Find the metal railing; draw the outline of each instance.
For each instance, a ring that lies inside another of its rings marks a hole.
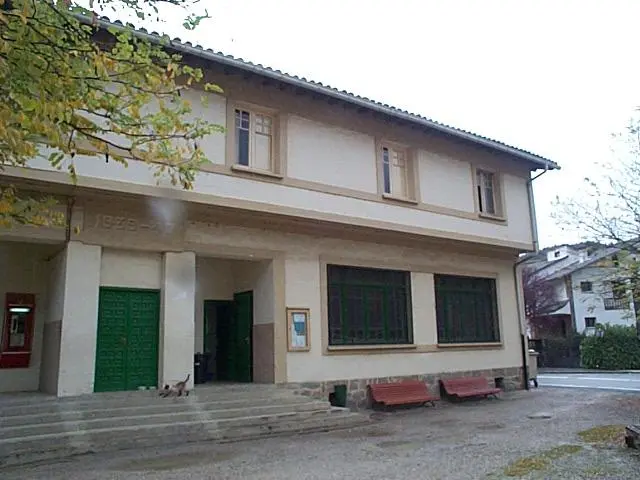
[[[604,306],[605,310],[624,310],[629,308],[629,303],[627,299],[604,298]]]

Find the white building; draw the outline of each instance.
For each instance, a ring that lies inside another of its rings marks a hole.
[[[475,372],[521,385],[523,323],[514,267],[519,253],[535,250],[536,240],[530,172],[557,168],[556,164],[539,156],[337,90],[177,42],[175,49],[206,62],[209,77],[224,89],[224,95],[210,93],[209,105],[194,114],[227,127],[227,135],[215,134],[201,144],[211,162],[198,175],[192,192],[157,184],[148,165],[132,161],[127,169],[98,159],[76,156],[79,185],[41,159],[34,160],[28,169],[6,168],[2,180],[26,189],[56,193],[67,212],[70,228],[21,228],[0,232],[0,301],[9,319],[14,317],[5,301],[7,293],[35,295],[35,314],[28,356],[5,347],[1,357],[14,368],[0,368],[0,391],[44,391],[62,396],[163,385],[193,374],[194,352],[210,352],[213,380],[303,384],[325,396],[337,384],[347,384],[350,398],[359,400],[367,383],[382,378],[423,377],[433,386],[441,375]],[[249,120],[249,137],[255,136],[255,120],[272,125],[267,134],[273,147],[247,156],[238,151],[236,117]],[[3,339],[25,340],[8,320]]]
[[[573,327],[577,332],[590,334],[594,332],[596,324],[603,324],[634,326],[636,322],[632,293],[622,271],[616,266],[619,249],[615,247],[603,247],[596,249],[584,246],[572,247],[570,244],[547,249],[528,262],[535,270],[538,277],[552,283],[556,293],[556,299],[560,308],[545,313],[550,317],[569,318]]]

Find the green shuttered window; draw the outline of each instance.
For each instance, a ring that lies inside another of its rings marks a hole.
[[[495,279],[447,275],[435,275],[436,313],[437,317],[438,343],[444,344],[500,342],[497,302],[496,285]]]
[[[332,265],[327,265],[328,295],[329,346],[355,345],[409,344],[413,342],[412,333],[410,272]]]

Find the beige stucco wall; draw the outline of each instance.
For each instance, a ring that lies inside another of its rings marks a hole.
[[[421,198],[423,202],[444,207],[457,209],[467,212],[473,212],[475,209],[472,171],[470,162],[454,158],[451,156],[421,149],[416,156],[419,168],[419,178]]]
[[[148,289],[160,289],[163,275],[162,270],[162,254],[154,252],[134,251],[119,249],[106,249],[102,250],[100,277],[100,285],[114,287]]]
[[[221,252],[231,248],[237,253],[245,249],[248,255],[253,249],[272,249],[277,257],[279,250],[285,256],[283,281],[285,291],[284,302],[287,307],[310,308],[311,351],[307,352],[291,352],[286,354],[286,381],[297,382],[418,374],[462,370],[514,367],[521,363],[518,317],[512,258],[471,255],[433,248],[421,250],[370,243],[287,234],[264,230],[258,235],[256,231],[246,228],[198,223],[191,223],[185,235],[190,249],[217,249]],[[332,262],[406,269],[412,271],[412,288],[415,343],[418,349],[425,347],[433,349],[437,341],[433,273],[471,274],[497,277],[502,346],[486,349],[441,350],[437,352],[343,355],[327,355],[322,344],[325,295],[322,290],[322,262]],[[276,346],[286,341],[283,336],[276,339]],[[285,322],[287,318],[277,318],[275,322]]]
[[[96,245],[88,245],[73,241],[66,245],[63,314],[61,328],[57,396],[69,396],[92,393],[94,385],[95,359],[100,278],[101,247]]]
[[[43,332],[42,351],[42,358],[40,372],[40,380],[39,389],[44,392],[52,394],[57,393],[61,332],[64,307],[66,264],[66,249],[63,249],[48,261],[49,266],[47,292],[47,308]]]
[[[192,113],[186,117],[190,120],[200,119],[226,128],[226,115],[227,101],[224,96],[217,94],[202,92],[195,90],[184,90],[181,97],[191,103]],[[208,160],[212,163],[221,165],[225,163],[225,138],[223,134],[215,133],[202,138],[198,142],[198,147],[203,150]],[[202,102],[202,98],[206,99],[205,103]]]
[[[313,191],[303,187],[255,180],[247,177],[207,172],[201,172],[196,178],[192,192],[169,186],[168,181],[160,180],[163,191],[157,188],[158,181],[149,166],[132,160],[127,168],[111,163],[97,162],[93,159],[77,157],[79,174],[83,176],[82,183],[86,185],[125,192],[149,195],[167,195],[189,201],[195,201],[215,205],[243,208],[260,212],[270,212],[321,220],[328,220],[350,225],[354,224],[447,239],[451,238],[493,245],[494,244],[524,249],[531,248],[531,240],[528,209],[524,208],[521,202],[509,205],[512,196],[508,193],[518,187],[506,185],[506,193],[508,218],[506,222],[493,222],[474,219],[369,199],[356,198],[319,191]],[[68,176],[59,172],[54,172],[45,160],[35,160],[30,164],[44,172],[42,177],[33,171],[28,174],[48,181],[69,182]],[[526,191],[523,186],[517,198],[526,198]]]
[[[193,192],[184,192],[171,186],[166,178],[159,183],[168,190],[160,192],[149,165],[131,161],[128,168],[77,155],[74,161],[83,185],[130,193],[141,193],[153,196],[169,194],[182,198],[216,205],[240,207],[261,211],[275,211],[296,216],[338,221],[346,224],[381,225],[386,229],[413,232],[445,238],[464,236],[473,241],[514,245],[518,248],[532,248],[532,241],[526,183],[530,171],[521,162],[455,141],[312,100],[254,85],[245,79],[226,84],[230,79],[222,78],[222,84],[230,98],[280,110],[283,130],[286,137],[282,145],[282,179],[232,171],[227,164],[225,134],[216,133],[198,142],[211,163],[197,176]],[[375,144],[381,138],[409,145],[416,153],[419,193],[418,204],[400,203],[383,199],[378,191],[378,176]],[[506,203],[506,221],[489,221],[476,215],[472,168],[473,164],[494,169],[501,173],[503,197]],[[192,118],[202,118],[227,128],[228,100],[222,95],[191,90],[184,93],[184,97],[192,103]],[[46,159],[49,152],[44,148],[42,158],[30,162],[30,166],[40,172],[36,176],[48,181],[69,183],[68,176],[51,168]],[[22,169],[8,169],[11,174],[26,175]],[[205,106],[201,102],[201,96],[208,98]]]
[[[269,324],[274,322],[274,296],[273,273],[273,265],[271,261],[262,261],[258,262],[250,261],[237,262],[237,271],[235,279],[235,292],[253,291],[253,317],[254,325]]]
[[[36,295],[36,303],[35,322],[32,345],[32,354],[29,368],[0,369],[0,392],[13,392],[37,390],[39,385],[43,327],[47,313],[47,297],[46,293],[49,268],[47,260],[52,251],[50,246],[43,245],[2,242],[0,247],[0,309],[2,322],[0,326],[0,334],[3,334],[5,319],[5,296],[6,292],[23,293],[32,293]]]
[[[286,305],[311,308],[311,323],[312,347],[310,352],[288,352],[287,357],[287,377],[289,382],[307,382],[346,379],[383,377],[509,367],[519,366],[521,362],[517,309],[515,301],[515,286],[510,263],[452,256],[448,265],[428,258],[419,258],[405,255],[400,262],[407,266],[414,262],[414,268],[422,271],[412,273],[412,306],[414,341],[418,348],[433,347],[437,342],[437,334],[433,280],[433,273],[462,273],[482,275],[495,275],[498,281],[501,336],[504,346],[485,350],[480,349],[461,351],[445,350],[427,353],[402,352],[385,354],[345,354],[339,351],[326,354],[322,344],[326,324],[323,320],[325,297],[321,292],[322,274],[319,256],[286,257]],[[376,266],[375,246],[359,246],[357,251],[346,246],[340,250],[341,263],[349,264],[350,257],[356,264]],[[394,260],[390,254],[385,257],[386,262]],[[362,255],[364,249],[368,254]]]
[[[291,115],[288,119],[288,149],[287,174],[293,178],[373,193],[377,193],[377,178],[375,166],[375,137]]]
[[[97,292],[100,285],[163,289],[161,364],[164,380],[179,380],[192,368],[192,352],[202,347],[202,302],[206,299],[231,299],[235,291],[254,290],[254,314],[256,327],[268,327],[254,333],[274,344],[278,350],[271,355],[262,344],[253,354],[273,362],[273,368],[260,373],[262,381],[269,381],[269,371],[276,372],[276,381],[298,382],[433,373],[448,371],[512,367],[520,364],[520,347],[515,289],[512,270],[513,256],[509,252],[489,254],[485,249],[463,254],[452,245],[418,248],[287,232],[273,229],[232,226],[219,222],[190,219],[183,213],[175,229],[164,234],[140,228],[122,228],[99,221],[99,214],[124,215],[126,225],[148,224],[155,211],[146,208],[147,200],[140,199],[138,211],[126,202],[86,202],[79,201],[73,218],[84,218],[80,233],[72,232],[73,241],[65,257],[65,288],[60,298],[64,306],[59,391],[64,394],[87,393],[92,390],[96,331],[97,321]],[[410,352],[338,355],[323,349],[326,295],[323,289],[324,266],[328,262],[397,268],[411,271],[415,344],[417,353]],[[496,276],[498,280],[502,346],[488,349],[426,351],[436,345],[435,301],[433,291],[433,274],[440,272]],[[307,352],[286,352],[286,307],[311,308],[311,350]],[[42,273],[35,267],[20,270],[16,278],[45,282],[50,275],[48,268]],[[37,389],[39,376],[36,371],[31,377],[29,389]],[[83,346],[81,355],[87,362],[77,362],[79,343]],[[9,381],[13,390],[23,380]],[[15,258],[12,253],[2,258]],[[184,314],[186,308],[194,314]]]
[[[189,389],[193,387],[194,377],[193,371],[195,323],[196,264],[194,252],[187,251],[183,252],[165,252],[162,259],[163,269],[163,276],[161,294],[160,336],[159,349],[160,354],[159,373],[159,386],[166,385],[172,385],[190,375],[188,382]]]

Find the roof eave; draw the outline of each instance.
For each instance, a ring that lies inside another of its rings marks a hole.
[[[497,151],[507,154],[535,165],[536,169],[559,170],[560,166],[555,162],[501,143],[480,137],[476,135],[405,112],[355,96],[343,91],[336,90],[305,80],[292,77],[276,70],[267,69],[259,65],[250,64],[242,60],[216,53],[209,49],[193,47],[189,42],[179,42],[169,39],[165,42],[159,34],[151,33],[138,29],[133,26],[128,27],[119,22],[111,22],[100,19],[91,19],[85,16],[77,15],[81,21],[99,26],[103,28],[132,29],[135,34],[151,42],[160,44],[165,43],[175,50],[214,62],[246,71],[303,89],[331,97],[335,99],[426,127],[457,138]]]

